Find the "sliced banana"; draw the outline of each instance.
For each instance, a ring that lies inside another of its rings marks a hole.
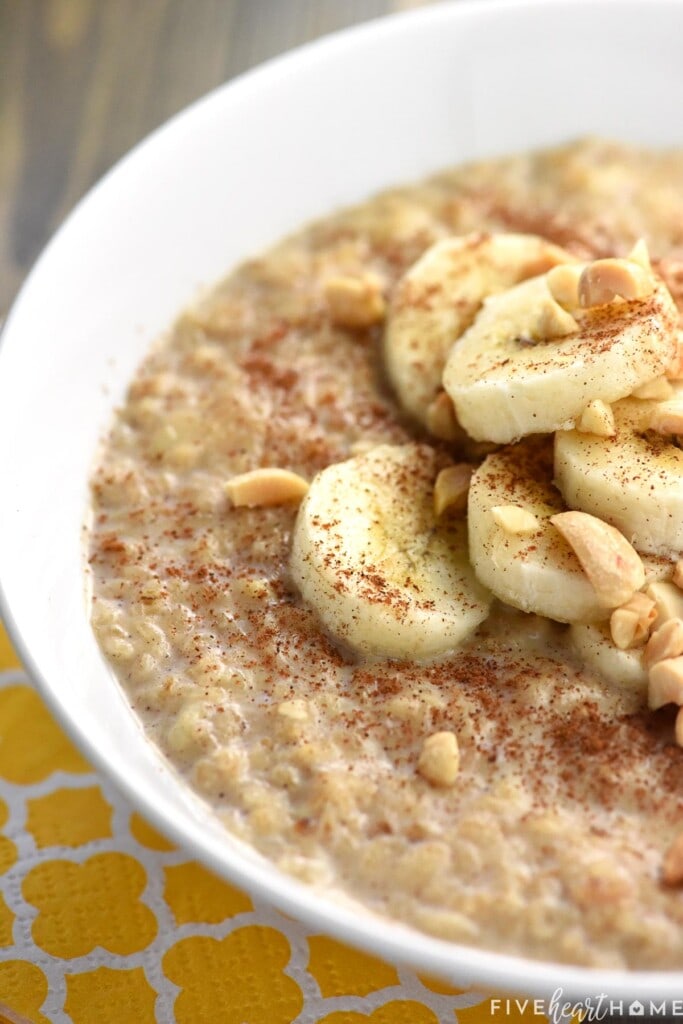
[[[675,356],[677,311],[670,294],[661,281],[656,280],[653,292],[644,298],[631,301],[617,300],[591,308],[570,310],[576,326],[574,331],[565,330],[559,315],[551,316],[552,310],[562,309],[550,293],[545,275],[524,282],[487,300],[470,328],[450,351],[442,381],[453,402],[460,425],[476,440],[506,443],[532,433],[548,433],[571,426],[590,402],[598,399],[610,403],[630,395],[635,388],[664,373]]]
[[[668,557],[657,555],[641,554],[645,575],[645,588],[652,583],[672,580],[677,559],[673,560],[670,556]]]
[[[683,454],[674,437],[648,429],[659,402],[629,398],[613,404],[615,436],[608,438],[572,430],[558,432],[555,441],[555,480],[568,506],[594,514],[615,526],[642,552],[669,557],[683,550]],[[678,385],[677,390],[683,401],[683,387]]]
[[[385,357],[388,374],[403,407],[423,425],[427,425],[427,410],[441,388],[441,377],[451,345],[470,325],[485,298],[573,258],[567,252],[537,236],[518,234],[475,234],[445,239],[431,246],[400,280],[391,301],[385,337]]]
[[[313,606],[331,634],[361,654],[402,658],[427,658],[444,653],[457,645],[486,618],[492,597],[476,579],[468,561],[467,528],[463,518],[445,517],[437,520],[433,506],[433,484],[445,461],[427,445],[411,444],[400,446],[381,445],[365,454],[325,468],[314,479],[299,511],[293,538],[291,574],[304,599]]]
[[[600,624],[573,624],[569,632],[570,639],[575,650],[584,664],[614,686],[647,693],[647,671],[643,664],[643,646],[621,650],[613,642],[608,625]]]
[[[478,579],[501,600],[525,612],[532,612],[562,622],[587,622],[605,619],[609,614],[593,588],[572,549],[549,520],[554,515],[566,509],[562,497],[552,483],[552,439],[533,437],[489,455],[473,475],[469,490],[468,513],[470,558]],[[498,524],[494,511],[497,507],[514,505],[533,514],[539,522],[538,530],[530,534],[512,533]]]

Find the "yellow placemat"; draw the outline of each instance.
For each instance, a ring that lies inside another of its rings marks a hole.
[[[91,769],[53,720],[21,669],[0,625],[0,1024],[4,1021],[2,1004],[36,1024],[443,1024],[480,1024],[497,1018],[508,1022],[548,1020],[523,1002],[497,1006],[480,993],[464,992],[353,950],[298,923],[222,881],[154,831],[106,781]]]

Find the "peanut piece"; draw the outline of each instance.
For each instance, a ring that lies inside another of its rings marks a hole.
[[[648,633],[657,615],[656,607],[654,601],[644,593],[640,592],[636,592],[633,596],[623,607],[636,611],[638,615],[641,628],[644,632],[644,636]]]
[[[643,593],[636,592],[630,600],[613,612],[610,621],[610,629],[613,641],[618,648],[624,650],[639,645],[645,641],[649,633],[650,628],[657,614],[654,602]]]
[[[667,620],[673,618],[683,618],[683,592],[674,583],[664,580],[660,580],[649,584],[645,591],[646,595],[654,601],[657,609],[657,618],[654,625],[657,629]]]
[[[662,880],[665,885],[672,887],[680,886],[683,882],[683,831],[674,840],[667,850],[664,856],[662,866]]]
[[[458,422],[452,400],[445,391],[441,391],[430,404],[426,412],[426,426],[431,434],[440,439],[453,442],[460,441],[465,437],[465,432]]]
[[[433,495],[435,516],[439,517],[446,511],[452,512],[465,510],[467,504],[469,488],[474,468],[464,462],[442,469],[436,478]]]
[[[580,511],[567,511],[551,516],[550,521],[573,549],[602,606],[606,608],[614,608],[624,604],[644,584],[645,578],[643,563],[635,549],[617,529],[594,516]]]
[[[627,258],[628,260],[637,264],[645,271],[651,273],[652,269],[647,243],[641,238],[636,242]]]
[[[577,431],[603,437],[613,437],[616,433],[614,414],[611,406],[601,400],[597,399],[590,402],[583,411],[576,425]]]
[[[324,285],[324,294],[332,321],[335,325],[346,328],[359,329],[373,326],[385,318],[386,306],[379,279],[373,275],[368,274],[360,277],[338,276],[328,278]]]
[[[660,401],[654,408],[650,417],[649,428],[659,433],[666,435],[678,435],[683,434],[683,401]]]
[[[565,308],[573,309],[579,307],[579,281],[583,268],[582,264],[563,264],[552,268],[546,275],[546,281],[550,292],[555,301]]]
[[[572,315],[553,299],[548,299],[541,307],[538,312],[537,335],[541,340],[550,340],[554,338],[563,337],[578,331],[578,324]]]
[[[515,535],[530,535],[537,531],[540,525],[538,518],[532,513],[518,506],[513,505],[493,506],[491,512],[495,522],[506,532]]]
[[[615,610],[612,614],[610,620],[610,633],[615,646],[621,650],[625,650],[636,645],[636,637],[638,625],[638,617],[636,613],[622,608]]]
[[[650,668],[655,662],[676,657],[683,655],[683,618],[672,618],[667,620],[657,629],[651,635],[645,647],[643,660],[645,667]]]
[[[417,770],[426,780],[436,786],[448,787],[454,783],[458,775],[460,759],[457,738],[453,732],[444,731],[433,734],[424,741],[421,752],[419,756]]]
[[[683,708],[680,708],[676,717],[674,729],[674,736],[677,745],[683,747]]]
[[[300,502],[307,492],[309,485],[307,481],[296,473],[278,468],[260,468],[235,476],[225,484],[224,489],[235,507],[263,507]]]
[[[612,258],[596,260],[586,266],[579,279],[579,301],[582,308],[590,308],[612,302],[618,297],[630,301],[643,298],[651,294],[654,289],[654,278],[636,263],[628,260]]]
[[[662,401],[672,398],[674,393],[671,385],[666,377],[660,376],[646,383],[635,389],[632,393],[632,397],[643,399]]]
[[[648,705],[651,710],[655,710],[667,704],[672,703],[683,706],[683,657],[679,657],[664,659],[655,663],[649,670],[648,699]]]

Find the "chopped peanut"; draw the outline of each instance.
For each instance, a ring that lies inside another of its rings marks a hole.
[[[658,661],[683,655],[683,618],[669,618],[661,626],[652,633],[646,645],[644,653],[644,665],[648,668]]]
[[[324,293],[332,322],[341,327],[355,329],[370,327],[382,321],[385,317],[386,305],[379,280],[375,275],[368,274],[361,276],[337,276],[328,278],[324,285]]]
[[[648,699],[650,709],[655,710],[667,704],[672,703],[683,706],[683,655],[675,658],[664,659],[655,663],[649,670]]]
[[[641,238],[636,242],[627,258],[628,260],[637,264],[644,270],[651,273],[652,269],[647,243]]]
[[[573,309],[579,307],[579,294],[578,290],[579,280],[583,268],[581,264],[563,264],[552,268],[546,275],[546,279],[549,290],[555,301],[565,308]]]
[[[655,603],[657,611],[656,628],[660,626],[667,620],[673,618],[683,618],[683,592],[674,583],[664,580],[659,580],[648,585],[645,592]]]
[[[667,401],[659,402],[654,408],[650,417],[649,428],[659,433],[667,435],[679,435],[683,434],[683,402],[679,401]]]
[[[644,567],[640,557],[633,547],[616,528],[587,513],[576,511],[567,511],[551,516],[550,521],[573,549],[601,604],[606,608],[614,608],[624,604],[644,583]]]
[[[673,396],[673,389],[666,377],[660,376],[646,383],[635,389],[632,393],[632,397],[643,399],[662,401],[669,399]]]
[[[683,882],[683,832],[677,836],[669,847],[664,856],[662,866],[662,880],[665,885],[673,887],[680,886]]]
[[[613,612],[610,621],[610,629],[613,641],[618,648],[625,650],[643,643],[647,638],[652,624],[657,615],[655,603],[643,593],[636,592],[631,599]]]
[[[590,402],[583,411],[577,423],[576,428],[579,432],[591,434],[602,437],[613,437],[616,433],[614,414],[611,406],[601,400],[597,399]]]
[[[450,787],[456,780],[459,770],[460,759],[457,738],[453,732],[444,731],[433,734],[424,741],[418,762],[418,772],[429,782],[436,786]]]
[[[434,513],[438,518],[446,511],[450,512],[461,511],[466,508],[470,483],[473,472],[473,467],[464,462],[444,468],[438,475],[434,487]]]
[[[527,535],[532,534],[538,530],[540,525],[538,518],[532,513],[525,509],[515,505],[493,506],[491,512],[494,520],[505,532],[516,535]]]
[[[636,592],[633,596],[623,607],[637,611],[644,635],[648,633],[657,615],[657,613],[654,601],[644,593],[640,592]]]
[[[440,391],[427,409],[426,416],[426,425],[430,433],[437,438],[448,441],[459,441],[465,436],[465,432],[458,422],[452,400],[445,391]]]
[[[234,477],[225,484],[225,491],[235,507],[261,507],[300,502],[307,492],[309,485],[307,481],[296,473],[278,468],[259,468]]]
[[[636,613],[630,610],[623,608],[618,608],[612,614],[610,620],[610,633],[615,646],[621,650],[626,650],[636,645],[636,636],[638,628],[638,617]]]
[[[579,299],[581,307],[590,308],[612,302],[618,297],[630,301],[643,298],[651,294],[654,288],[653,276],[636,263],[628,260],[612,258],[596,260],[586,266],[579,279]]]
[[[538,312],[537,334],[540,339],[545,340],[566,336],[578,331],[578,324],[572,315],[552,298],[544,302]]]

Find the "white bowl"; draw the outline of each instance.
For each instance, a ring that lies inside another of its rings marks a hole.
[[[299,224],[390,184],[403,182],[456,162],[594,133],[647,143],[683,144],[676,103],[683,98],[683,4],[669,0],[492,0],[439,5],[353,29],[285,56],[216,91],[162,128],[124,160],[89,194],[50,243],[25,284],[5,327],[0,355],[0,436],[2,612],[24,663],[61,722],[97,767],[110,776],[155,824],[214,870],[340,939],[467,985],[545,995],[561,985],[567,999],[605,992],[624,999],[680,997],[683,974],[600,971],[533,962],[450,944],[355,912],[282,875],[216,825],[147,744],[94,640],[84,597],[81,532],[88,500],[87,481],[98,440],[142,353],[200,288]]]

